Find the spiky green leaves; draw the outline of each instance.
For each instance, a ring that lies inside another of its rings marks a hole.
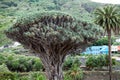
[[[58,12],[41,12],[43,13],[39,13],[31,14],[26,17],[18,19],[16,23],[12,25],[14,26],[13,27],[9,29],[6,33],[8,37],[13,39],[14,40],[18,41],[23,44],[29,46],[33,47],[44,46],[42,45],[46,46],[54,44],[58,45],[57,44],[62,45],[67,41],[68,44],[69,42],[69,45],[74,43],[75,44],[77,43],[89,41],[90,42],[95,39],[98,38],[101,32],[100,28],[93,24],[80,21],[78,21],[73,17],[67,14]],[[72,45],[71,46],[72,48]]]
[[[119,8],[118,8],[114,6],[106,6],[102,8],[98,8],[95,10],[96,18],[95,23],[101,26],[106,30],[113,30],[113,32],[118,32],[118,31],[120,27],[120,12]]]
[[[60,19],[58,20],[64,19],[61,21],[65,21],[65,22],[70,20],[73,19],[72,17],[65,13],[63,13],[55,11],[46,11],[44,12],[37,12],[29,13],[25,15],[23,15],[18,18],[16,22],[16,26],[18,23],[19,25],[32,24],[33,23],[34,24],[36,22],[43,21],[47,22],[47,21],[51,22],[51,19],[55,20],[56,19]],[[63,19],[63,17],[64,17],[64,18]],[[66,21],[66,19],[67,19],[67,20]]]

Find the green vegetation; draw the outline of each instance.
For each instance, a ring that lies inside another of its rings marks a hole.
[[[6,64],[2,63],[2,65],[0,65],[0,72],[5,72],[3,73],[10,72]]]
[[[108,55],[91,55],[93,56],[88,56],[86,63],[87,68],[89,69],[93,69],[97,68],[98,69],[102,69],[104,67],[108,67],[109,66],[109,62]],[[112,59],[112,65],[115,65],[116,63],[115,59]]]
[[[15,80],[46,80],[46,78],[43,74],[44,72],[42,73],[41,69],[43,69],[42,64],[41,64],[39,59],[37,57],[27,56],[20,55],[16,54],[18,55],[11,53],[0,53],[0,63],[3,65],[0,65],[0,79],[4,80],[8,79]],[[64,76],[64,80],[79,80],[77,79],[81,80],[83,77],[83,73],[79,66],[80,66],[81,62],[80,64],[79,58],[81,57],[77,56],[76,57],[68,56],[64,63],[63,67],[65,70]],[[29,70],[30,68],[30,71],[34,71],[32,72],[27,73],[26,70],[26,69]],[[40,71],[40,74],[39,72],[33,72],[35,71]],[[20,69],[20,66],[24,66],[22,67]],[[22,73],[20,73],[21,71],[19,70],[22,70]],[[71,65],[68,64],[71,63]],[[35,63],[37,64],[32,64]],[[34,69],[31,68],[33,67]],[[18,73],[15,72],[17,71]],[[70,60],[71,58],[71,62]],[[38,61],[35,61],[36,60]],[[21,62],[23,63],[20,63]],[[10,63],[12,64],[9,64]],[[37,66],[34,66],[35,65]]]
[[[77,19],[73,16],[61,12],[55,11],[44,11],[46,12],[42,12],[30,14],[19,18],[12,26],[12,27],[7,30],[5,32],[7,36],[8,37],[14,40],[19,42],[29,49],[30,49],[38,54],[42,62],[45,69],[47,75],[47,79],[51,79],[56,80],[54,79],[63,80],[62,69],[63,60],[68,53],[75,51],[75,49],[82,49],[86,47],[93,41],[99,38],[102,32],[101,28],[100,28],[95,25],[91,23],[84,22]],[[52,70],[51,68],[52,66]]]
[[[0,3],[0,46],[8,44],[12,42],[10,39],[6,38],[5,33],[4,35],[4,30],[8,29],[9,28],[11,23],[13,23],[13,20],[16,20],[16,18],[22,15],[24,15],[28,13],[32,13],[33,11],[35,12],[39,11],[37,12],[46,11],[57,11],[69,13],[73,15],[78,19],[79,19],[86,22],[86,21],[91,22],[93,22],[91,12],[93,12],[93,11],[96,7],[95,5],[99,6],[98,5],[98,4],[90,2],[89,0],[84,0],[86,1],[80,0],[1,0]],[[3,24],[4,23],[6,24]]]
[[[71,56],[67,56],[67,57],[64,62],[63,65],[63,70],[65,70],[66,71],[71,69],[74,65],[74,64],[78,64],[77,65],[78,68],[81,64],[80,59],[79,61],[80,57],[81,56],[74,56],[76,57]]]
[[[6,16],[0,15],[0,46],[8,44],[12,41],[11,40],[7,38],[5,34],[4,35],[4,30],[8,29],[8,27],[11,23],[13,19],[12,17],[8,17]]]
[[[36,72],[22,73],[10,73],[4,72],[6,73],[0,73],[0,80],[46,80],[45,76],[43,74],[45,73],[40,72]]]
[[[43,70],[43,67],[40,59],[36,57],[28,56],[21,55],[17,55],[13,53],[0,53],[0,63],[2,68],[3,64],[2,66],[3,62],[5,66],[6,65],[10,71],[19,72],[24,72],[35,71],[39,71]],[[5,68],[6,70],[6,67],[4,67]],[[3,70],[4,70],[4,69],[0,69]]]
[[[37,72],[37,73],[32,72],[28,75],[26,80],[46,80],[46,78],[44,74],[44,73]]]
[[[76,64],[73,64],[71,68],[70,67],[70,71],[69,69],[65,74],[65,75],[64,79],[67,80],[82,80],[83,78],[83,73],[81,69],[79,68],[78,64],[74,63]]]
[[[115,7],[107,7],[95,9],[97,5],[97,7],[104,6],[104,4],[101,4],[93,3],[88,0],[1,0],[0,3],[0,46],[4,45],[8,45],[12,43],[12,41],[6,37],[5,33],[4,32],[6,29],[6,33],[8,37],[13,39],[14,40],[19,42],[24,45],[24,47],[28,48],[38,54],[36,55],[42,59],[40,61],[40,59],[36,57],[19,55],[19,53],[21,54],[18,49],[14,48],[5,49],[0,52],[0,79],[5,80],[47,80],[45,79],[54,80],[63,80],[63,76],[62,67],[64,71],[64,80],[82,80],[83,76],[82,70],[78,67],[82,64],[79,60],[79,56],[72,58],[74,57],[67,57],[64,63],[64,65],[63,62],[65,57],[69,53],[74,53],[75,49],[80,49],[80,51],[84,49],[89,45],[93,45],[91,43],[96,46],[97,45],[108,45],[109,40],[112,40],[110,36],[114,31],[117,35],[119,28],[120,30],[119,25],[120,18],[115,16],[117,16],[119,12],[115,9],[114,11],[113,8]],[[99,56],[92,56],[88,57],[87,62],[86,64],[89,69],[102,69],[102,67],[104,67],[108,66],[109,62],[108,60],[108,56],[101,55]],[[96,9],[96,10],[95,13],[96,21],[95,23],[103,27],[107,33],[109,33],[108,37],[103,38],[99,40],[96,39],[102,38],[101,37],[102,29],[98,27],[98,26],[94,24],[94,16],[92,12]],[[29,74],[20,75],[22,74],[20,73],[13,73],[16,72],[30,72],[28,71],[33,71]],[[44,72],[35,73],[31,73],[34,71],[42,71]],[[113,65],[117,62],[113,59],[112,61]],[[43,75],[46,71],[47,76]],[[115,44],[115,45],[120,43],[112,43]],[[119,23],[117,24],[114,22],[118,22]],[[98,40],[95,42],[93,41]],[[112,32],[110,31],[113,30]]]
[[[114,42],[113,45],[118,45],[116,46],[120,45],[120,42]]]
[[[6,73],[8,72],[1,73],[0,71],[0,79],[3,80],[15,80],[15,75],[12,73]]]
[[[95,23],[103,28],[104,28],[105,32],[107,33],[108,39],[108,44],[109,58],[109,68],[110,80],[112,80],[112,66],[111,51],[111,40],[112,32],[116,34],[119,34],[120,30],[120,11],[118,7],[109,5],[110,6],[106,6],[102,8],[97,8],[94,13],[95,13],[95,19],[96,17],[95,22]]]
[[[96,41],[91,45],[96,46],[108,45],[108,37],[104,37]],[[112,36],[111,43],[112,45],[115,41],[115,40]]]
[[[83,76],[83,72],[80,67],[81,66],[80,57],[81,56],[67,56],[67,59],[66,57],[65,61],[63,65],[63,69],[65,69],[64,78],[64,80],[82,80],[84,75]]]

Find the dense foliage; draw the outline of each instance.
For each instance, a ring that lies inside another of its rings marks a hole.
[[[91,43],[95,40],[99,38],[102,33],[102,29],[91,23],[81,21],[75,18],[75,17],[65,13],[56,11],[44,11],[46,12],[33,13],[23,16],[17,19],[17,21],[13,24],[11,28],[10,28],[5,32],[7,36],[8,37],[14,40],[19,42],[25,47],[37,53],[41,60],[45,69],[47,75],[46,76],[47,78],[52,80],[56,80],[56,78],[59,80],[63,80],[62,69],[63,60],[67,54],[72,52],[76,50],[76,49],[80,49],[81,51]]]
[[[65,74],[65,75],[64,79],[67,80],[82,80],[83,78],[83,73],[81,69],[80,68],[79,66],[78,68],[78,64],[73,64],[71,68],[70,67],[70,71],[69,69]]]
[[[98,8],[94,11],[95,17],[96,18],[95,21],[96,24],[99,25],[104,28],[104,29],[108,35],[108,37],[111,36],[112,32],[116,34],[118,34],[120,30],[120,25],[119,27],[120,23],[120,14],[119,7],[115,6],[113,6],[109,5],[104,7]]]
[[[96,41],[91,45],[96,46],[108,45],[108,37],[104,37]],[[111,44],[112,44],[116,41],[115,40],[113,37],[111,40]]]
[[[26,16],[20,18],[13,26],[13,28],[9,29],[7,34],[9,34],[9,37],[20,42],[26,46],[26,47],[31,49],[38,53],[42,53],[43,51],[43,55],[47,55],[45,53],[50,56],[56,54],[60,56],[63,53],[70,52],[78,47],[79,46],[74,44],[79,43],[83,46],[79,48],[83,49],[90,42],[96,38],[96,37],[100,38],[98,35],[99,29],[93,23],[93,15],[91,14],[96,7],[97,6],[101,6],[99,5],[91,2],[87,0],[1,0],[0,5],[0,46],[6,44],[10,43],[12,41],[5,37],[4,30],[8,28],[11,23],[14,23],[14,19],[16,20],[15,18],[28,13],[29,12],[44,12],[42,13],[35,13],[37,14],[30,13],[30,15],[26,17]],[[4,63],[6,64],[8,68],[12,71],[37,71],[43,69],[42,63],[39,59],[23,56],[18,57],[18,56],[11,54],[2,55],[0,54],[1,59],[0,64]],[[64,64],[63,68],[65,69],[69,67],[70,67],[70,71],[65,74],[71,76],[66,76],[65,80],[69,78],[69,80],[80,80],[82,76],[82,71],[78,68],[79,64],[79,59],[73,60],[68,59]],[[51,68],[48,71],[52,70],[55,65],[53,65],[54,63],[58,64],[59,60],[60,59],[56,56],[48,58],[48,56],[43,56],[42,55],[43,59],[41,58],[44,64],[44,66],[46,66],[44,60],[44,59],[48,59],[49,63],[47,61],[47,64],[52,64],[52,67],[47,65],[48,68],[45,69]],[[95,42],[94,46],[95,45],[97,45],[108,44],[106,39],[103,39],[103,40]],[[101,67],[104,65],[102,64],[97,65],[99,66],[94,65],[88,63],[88,66],[93,66],[89,68],[97,67]],[[45,80],[44,76],[42,78],[38,76],[37,80]],[[59,13],[59,12],[60,11],[69,13],[72,15],[69,15],[65,13]],[[8,70],[7,69],[4,64],[1,66],[3,67],[4,66],[6,70]],[[79,18],[79,22],[73,21],[77,19],[78,20]],[[25,80],[29,80],[31,79],[33,80],[33,78],[28,79],[27,77]],[[101,62],[101,58],[96,61]],[[51,11],[51,13],[47,12],[47,13],[44,11]],[[63,63],[64,58],[62,58],[62,60],[59,61],[62,61]],[[53,62],[50,62],[52,58]],[[74,46],[74,48],[72,47],[70,46]],[[54,69],[52,73],[54,73]],[[15,37],[12,36],[15,35]],[[59,64],[62,65],[62,63]],[[57,12],[54,11],[59,11]],[[65,46],[63,45],[66,44]],[[73,45],[68,45],[71,44]],[[66,55],[65,53],[64,56]],[[40,54],[39,57],[41,56]],[[2,57],[5,56],[7,57]],[[95,61],[97,60],[92,60]]]
[[[8,27],[11,23],[13,19],[12,17],[8,17],[1,15],[0,16],[0,46],[8,44],[12,41],[11,40],[7,38],[5,34],[4,35],[4,30],[8,29]]]
[[[0,46],[5,45],[11,43],[11,41],[7,38],[6,37],[4,34],[4,30],[9,28],[9,25],[14,22],[12,21],[16,19],[16,17],[17,17],[24,14],[35,11],[51,11],[55,10],[56,11],[60,11],[69,13],[73,15],[77,18],[81,20],[91,22],[91,21],[93,22],[91,14],[91,11],[92,13],[95,7],[96,9],[96,5],[99,6],[101,6],[95,3],[93,3],[88,0],[82,1],[84,0],[1,0],[0,3],[0,27],[1,25],[0,30]],[[10,18],[10,23],[9,21]],[[3,24],[4,23],[6,24]]]
[[[109,62],[108,55],[94,55],[90,56],[87,58],[86,65],[88,69],[93,69],[97,68],[98,69],[102,69],[104,67],[108,67],[109,66]],[[112,64],[115,65],[116,61],[115,59],[112,59]]]
[[[7,66],[10,71],[23,72],[34,71],[38,71],[43,70],[43,67],[41,62],[39,58],[27,56],[22,55],[18,55],[11,53],[12,54],[7,53],[3,54],[4,53],[0,53],[0,62],[1,66],[3,63]]]
[[[0,65],[0,72],[6,72],[4,73],[10,72],[6,64],[2,63],[4,64]]]
[[[67,56],[67,57],[64,62],[63,66],[63,70],[66,70],[64,71],[69,70],[75,65],[73,64],[77,64],[77,66],[78,68],[81,64],[80,59],[79,61],[80,57],[81,56],[72,57],[74,56]]]
[[[8,72],[10,73],[6,72],[0,72],[0,79],[3,80],[46,80],[46,79],[42,72],[36,72],[22,73],[16,73]]]
[[[100,27],[104,28],[105,32],[106,31],[108,38],[108,44],[109,58],[109,74],[110,80],[112,80],[112,65],[111,50],[111,39],[112,33],[119,34],[120,30],[120,9],[118,7],[109,5],[107,6],[106,6],[102,8],[97,8],[94,13],[95,15],[95,19],[96,17],[95,22],[96,24],[102,26]]]
[[[31,67],[31,65],[28,64],[28,62],[30,62],[32,65],[33,66],[35,65],[33,64],[32,64],[33,63],[37,63],[33,61],[36,60],[38,60],[39,63],[40,60],[36,57],[31,57],[13,54],[12,53],[6,54],[8,53],[3,54],[5,53],[1,53],[0,56],[3,56],[0,59],[0,63],[3,65],[0,65],[0,72],[3,72],[1,73],[0,74],[0,79],[5,80],[3,79],[21,80],[21,79],[24,80],[46,80],[45,76],[43,74],[37,73],[29,73],[29,76],[27,72],[26,74],[26,70],[23,69],[26,68],[26,64],[27,65],[30,67],[28,68],[32,70],[29,71],[36,71],[36,70],[38,71],[42,69],[43,69],[42,64],[40,63],[35,64],[38,66],[37,67],[35,66],[34,69],[29,68]],[[81,56],[71,57],[73,56],[68,56],[65,60],[63,67],[64,71],[65,69],[65,72],[64,76],[65,80],[76,80],[80,79],[79,80],[83,78],[83,74],[81,68],[80,70],[80,66],[81,62],[79,61],[80,57]],[[25,71],[24,73],[22,72],[21,74],[17,73],[15,73],[12,71],[16,71],[20,72],[18,71],[21,70]],[[22,69],[18,69],[18,67],[14,64],[18,64],[18,66],[24,65],[22,66],[25,66],[20,68]],[[6,65],[10,65],[6,63],[10,62],[12,64],[9,66]],[[20,61],[24,61],[24,63],[20,63],[18,62]],[[11,72],[9,69],[15,69],[11,71],[13,72]],[[29,60],[28,61],[28,57],[30,60],[31,58],[32,62]],[[15,60],[18,60],[19,58],[19,61],[17,61]],[[21,57],[23,58],[20,58]]]
[[[6,33],[8,37],[21,43],[25,46],[38,52],[42,52],[43,54],[43,50],[41,49],[45,49],[45,46],[49,46],[48,45],[53,47],[54,45],[51,44],[59,45],[57,44],[61,45],[59,48],[64,46],[64,43],[68,42],[69,43],[65,45],[71,45],[71,49],[73,48],[74,50],[73,45],[74,47],[78,46],[78,44],[91,42],[95,39],[99,38],[101,34],[101,29],[99,28],[95,25],[94,24],[81,21],[79,21],[75,20],[75,18],[67,14],[58,12],[54,12],[53,11],[51,12],[32,13],[28,15],[30,16],[24,16],[18,19],[15,24],[14,23],[10,29],[6,31]],[[37,45],[35,45],[37,41],[38,42]],[[40,48],[41,50],[37,49]],[[38,46],[39,43],[40,46]],[[82,49],[82,44],[81,47]],[[85,46],[84,44],[83,47]]]

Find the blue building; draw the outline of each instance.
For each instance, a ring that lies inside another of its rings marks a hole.
[[[104,46],[106,45],[102,46],[93,46],[86,48],[86,50],[82,53],[85,54],[108,54],[108,46]]]

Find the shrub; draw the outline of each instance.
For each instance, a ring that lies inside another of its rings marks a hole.
[[[5,64],[5,57],[4,57],[0,55],[0,64],[1,66],[4,62]]]
[[[75,56],[73,64],[77,64],[78,68],[81,64],[80,59],[80,56]]]
[[[106,59],[105,66],[109,66],[109,56],[107,55],[106,54],[105,59]],[[113,59],[112,57],[112,65],[116,65],[116,59]]]
[[[2,63],[4,64],[0,65],[0,72],[10,72],[6,65],[7,64]]]
[[[100,39],[93,43],[93,46],[97,46],[108,45],[108,37],[104,37]],[[115,39],[112,37],[111,42],[112,45]]]
[[[81,63],[78,56],[72,57],[74,56],[68,56],[65,60],[63,65],[63,69],[66,70],[70,70],[68,69],[72,68],[73,64],[77,64],[78,68],[81,64]]]
[[[95,67],[97,67],[96,61],[96,57],[94,56],[89,56],[86,62],[86,64],[87,68],[92,69]]]
[[[37,59],[34,59],[34,63],[35,62],[33,66],[33,70],[38,71],[42,69],[43,69],[43,67],[42,63],[39,58],[35,58]]]
[[[90,56],[87,58],[86,65],[88,69],[92,69],[97,68],[102,69],[102,67],[103,67],[107,66],[105,67],[109,66],[109,62],[108,55],[93,55],[91,56]],[[116,61],[115,59],[112,59],[112,64],[115,65]]]
[[[29,78],[27,79],[32,80],[46,80],[46,77],[41,73],[35,73],[33,72],[29,74]]]
[[[96,57],[96,67],[100,68],[100,69],[107,64],[106,63],[107,58],[106,60],[105,55],[100,55]]]
[[[70,70],[65,73],[65,75],[64,79],[67,80],[82,80],[83,76],[83,72],[82,71],[80,68],[79,66],[78,68],[78,64],[73,64]]]
[[[120,42],[114,42],[113,45],[120,45]]]
[[[116,65],[116,59],[112,59],[112,65]]]
[[[43,66],[40,59],[36,57],[22,55],[18,55],[14,54],[10,53],[12,54],[6,53],[2,54],[1,52],[0,54],[0,64],[5,63],[7,66],[9,70],[14,71],[20,72],[24,72],[28,71],[26,72],[31,71],[39,71],[43,69]]]
[[[21,73],[17,73],[5,72],[0,72],[0,80],[46,80],[46,77],[42,74],[44,73],[38,72],[24,73],[25,74]]]
[[[63,69],[66,70],[70,69],[72,66],[73,62],[73,58],[71,57],[67,57],[64,62],[63,65]]]
[[[15,80],[15,75],[13,73],[9,72],[0,72],[0,80]]]

